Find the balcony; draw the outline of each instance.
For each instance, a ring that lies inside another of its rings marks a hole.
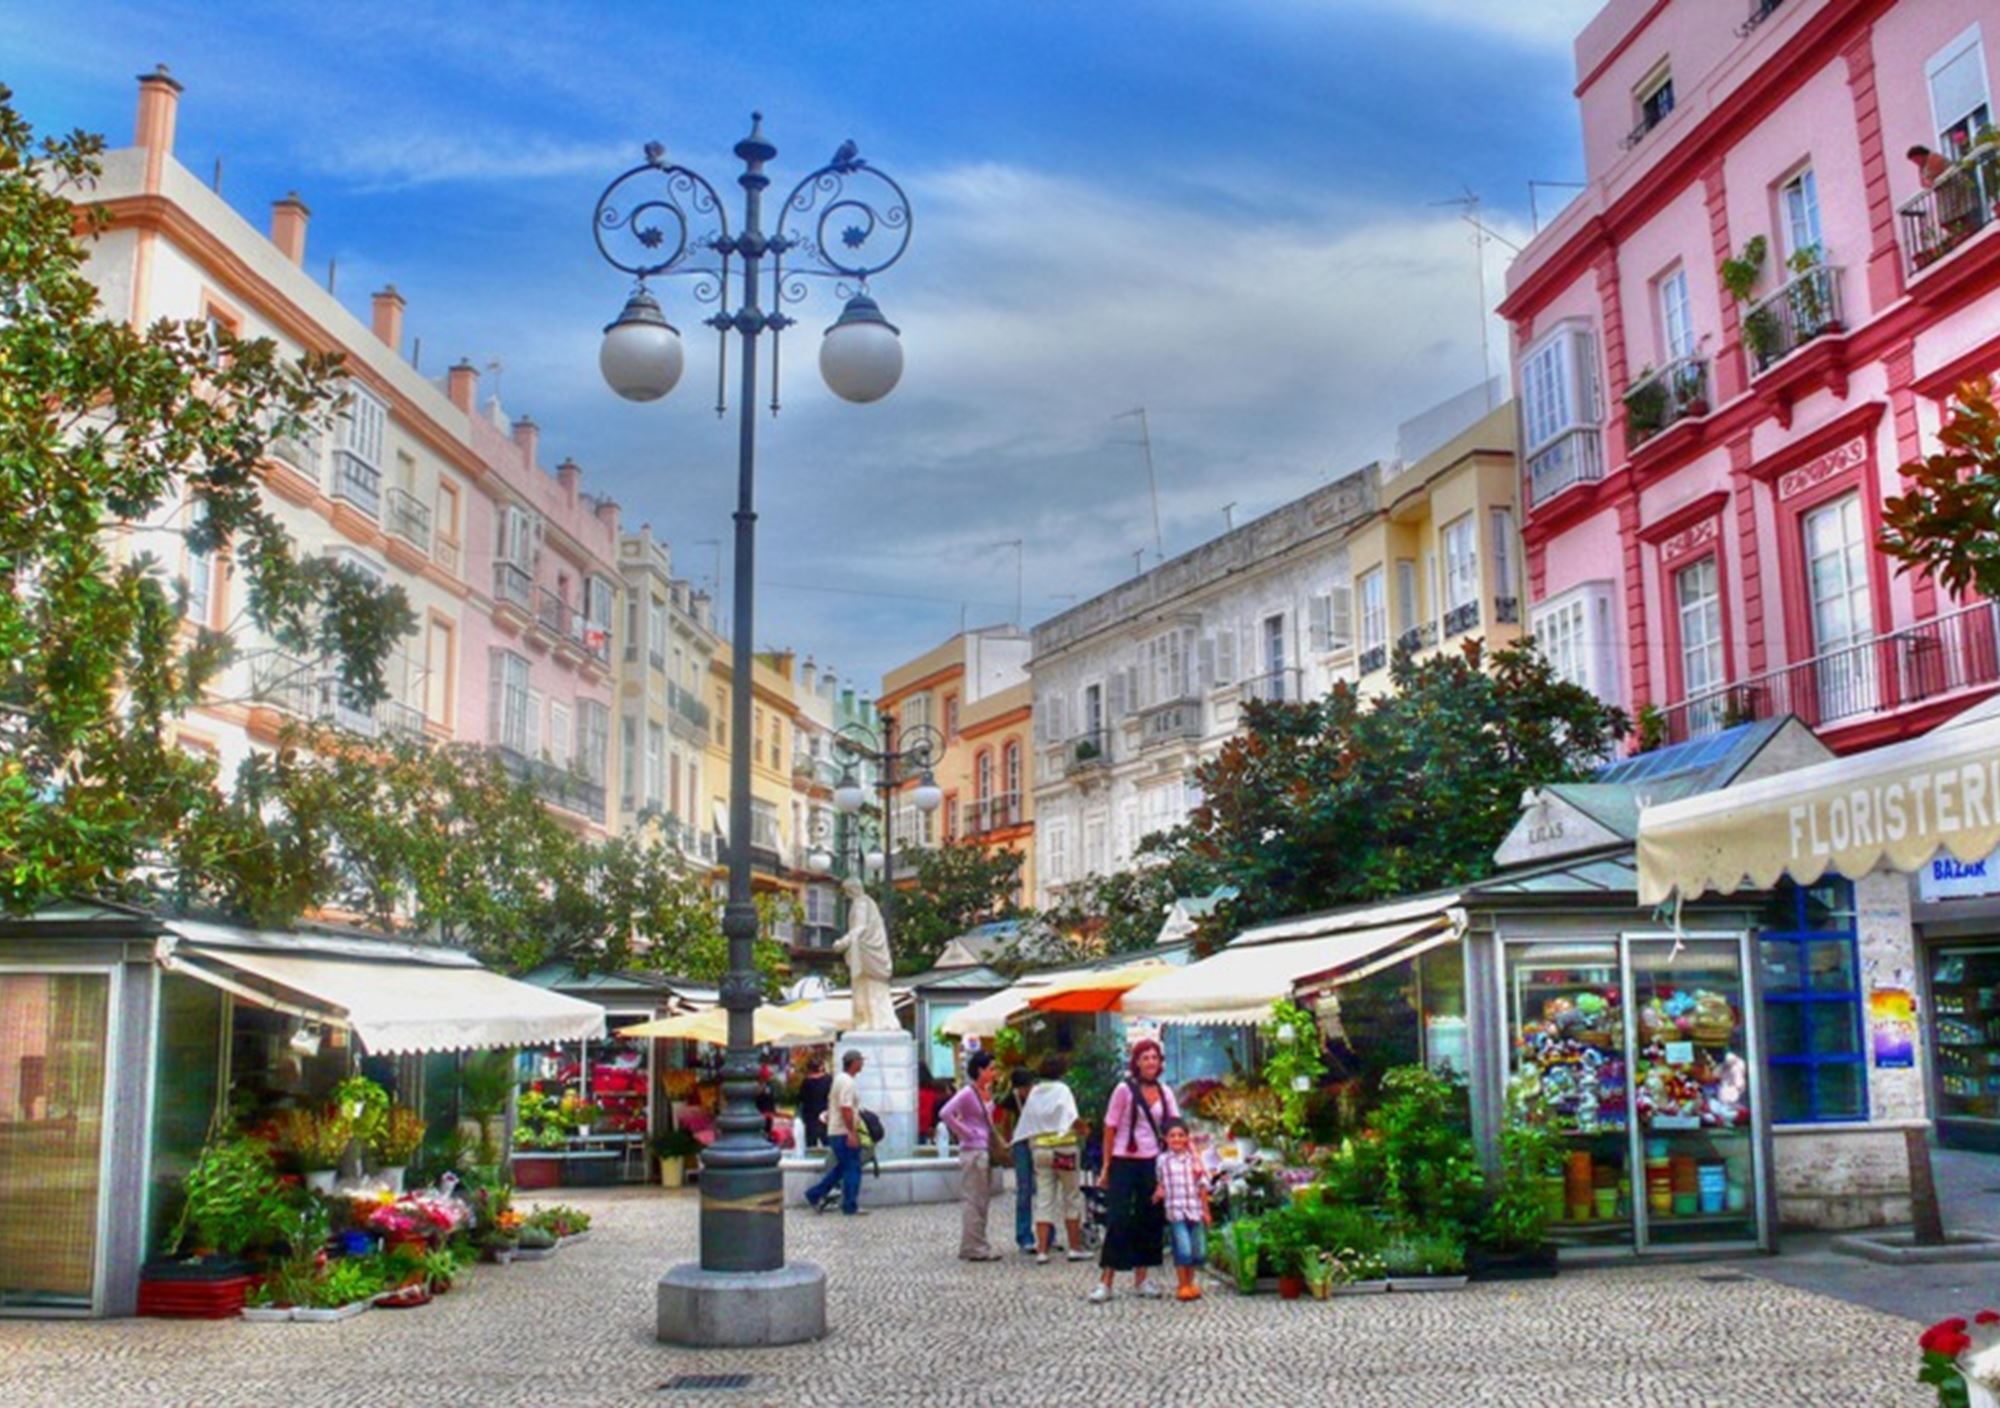
[[[706,739],[710,723],[710,710],[693,692],[670,682],[667,693],[672,723],[678,725],[698,741]]]
[[[1024,818],[1019,794],[1008,793],[991,796],[986,799],[963,804],[961,811],[961,834],[968,839],[973,839],[1022,824]]]
[[[1824,334],[1843,328],[1840,295],[1840,268],[1818,263],[1804,270],[1745,312],[1742,322],[1744,341],[1751,355],[1754,376],[1764,373],[1804,345]]]
[[[348,450],[334,452],[332,498],[350,503],[372,519],[379,519],[381,503],[380,471]]]
[[[537,592],[535,615],[537,625],[557,639],[572,638],[573,634],[569,627],[573,614],[566,600],[553,590],[544,587]]]
[[[1481,623],[1481,605],[1477,598],[1449,608],[1443,616],[1443,634],[1445,638],[1452,638],[1478,628]]]
[[[283,463],[317,484],[319,477],[319,445],[316,440],[295,438],[288,436],[274,436],[269,442],[267,448],[271,457]]]
[[[344,731],[368,738],[376,737],[382,727],[378,712],[382,705],[365,706],[358,703],[338,675],[322,675],[315,682],[315,717]]]
[[[1112,760],[1111,733],[1102,727],[1085,732],[1067,741],[1061,748],[1061,772],[1066,778],[1085,774],[1109,767]]]
[[[389,533],[404,540],[426,554],[431,550],[431,509],[402,488],[392,487],[387,491],[386,502],[387,513],[386,524]]]
[[[1357,659],[1357,668],[1360,674],[1364,676],[1384,669],[1388,662],[1388,647],[1384,643],[1362,649]]]
[[[496,603],[512,607],[527,615],[533,611],[534,591],[531,575],[526,569],[514,563],[502,560],[494,564],[494,596]]]
[[[1708,415],[1710,407],[1708,362],[1700,356],[1692,355],[1675,360],[1658,370],[1645,372],[1624,395],[1629,448],[1635,449],[1680,420]]]
[[[1900,209],[1907,273],[1911,278],[1954,251],[2000,217],[2000,144],[1983,144]]]
[[[1303,701],[1302,671],[1298,668],[1281,668],[1244,680],[1240,686],[1239,699],[1254,700],[1263,703],[1298,703]]]
[[[504,745],[493,745],[493,751],[508,774],[531,788],[542,801],[601,824],[605,821],[605,788],[581,774],[550,760],[533,758]]]
[[[1515,596],[1495,596],[1494,601],[1494,618],[1496,624],[1519,625],[1521,620],[1519,598]]]
[[[314,717],[316,699],[314,678],[306,662],[294,656],[277,652],[270,652],[254,658],[251,669],[251,693],[254,701],[301,719]]]
[[[1577,484],[1598,481],[1604,477],[1601,432],[1595,427],[1579,426],[1566,432],[1530,456],[1528,464],[1530,503],[1532,508],[1540,508],[1557,495]]]
[[[1185,698],[1157,704],[1141,714],[1141,749],[1198,741],[1202,733],[1202,708],[1199,699]]]
[[[1688,697],[1663,711],[1666,742],[1681,742],[1739,724],[1791,713],[1816,730],[1839,726],[2000,684],[2000,610],[1992,603],[1982,603],[1907,629],[1832,651],[1729,685]]]
[[[421,708],[396,700],[384,700],[377,708],[376,712],[381,732],[385,735],[416,740],[424,736],[425,717]]]
[[[1749,16],[1736,28],[1736,33],[1739,38],[1746,38],[1772,14],[1781,4],[1783,0],[1750,0]]]
[[[1427,621],[1402,632],[1396,643],[1397,650],[1402,653],[1411,654],[1434,646],[1439,642],[1436,623]]]

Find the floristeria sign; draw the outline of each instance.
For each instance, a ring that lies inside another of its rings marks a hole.
[[[1983,719],[1869,753],[1829,761],[1647,810],[1641,816],[1638,850],[1641,900],[1655,904],[1675,892],[1689,898],[1710,890],[1727,893],[1745,883],[1764,890],[1785,876],[1806,884],[1830,870],[1853,879],[1881,866],[1914,872],[1941,852],[1974,863],[2000,846],[2000,719]]]

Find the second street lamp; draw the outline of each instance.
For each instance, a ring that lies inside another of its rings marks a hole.
[[[845,306],[822,340],[819,365],[830,389],[849,402],[873,402],[893,389],[903,367],[899,337],[868,293],[868,279],[897,262],[909,246],[912,213],[900,185],[860,158],[852,141],[796,185],[779,207],[775,231],[764,229],[765,167],[777,154],[753,112],[751,132],[734,147],[743,199],[742,226],[732,235],[723,198],[704,176],[669,160],[660,142],[647,143],[643,162],[618,176],[600,196],[593,217],[593,237],[605,260],[637,281],[620,314],[605,330],[598,361],[607,382],[623,398],[644,403],[667,395],[679,381],[685,364],[681,338],[647,288],[649,278],[688,275],[696,301],[716,306],[705,322],[718,333],[717,412],[726,412],[728,347],[733,333],[740,347],[737,507],[735,511],[728,882],[723,922],[729,961],[719,996],[729,1021],[717,1139],[701,1156],[700,1262],[676,1265],[658,1283],[657,1334],[665,1342],[714,1346],[775,1345],[819,1338],[826,1332],[825,1273],[811,1263],[786,1264],[780,1156],[755,1105],[758,1077],[752,1015],[762,996],[751,955],[757,928],[750,869],[755,513],[754,483],[760,339],[771,338],[771,411],[777,411],[780,333],[795,323],[782,309],[806,299],[812,278],[830,281]]]

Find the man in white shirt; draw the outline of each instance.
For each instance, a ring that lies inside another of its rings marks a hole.
[[[852,1216],[866,1215],[857,1205],[862,1179],[861,1147],[862,1129],[860,1099],[857,1078],[865,1059],[861,1051],[849,1050],[842,1058],[840,1072],[834,1077],[828,1098],[827,1141],[833,1160],[826,1174],[807,1190],[804,1201],[817,1212],[824,1212],[838,1183],[844,1215]]]

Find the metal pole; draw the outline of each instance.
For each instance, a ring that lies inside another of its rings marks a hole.
[[[894,715],[884,714],[882,718],[884,734],[884,744],[881,755],[883,774],[883,847],[884,861],[882,910],[885,933],[893,954],[895,893],[894,876],[894,842],[893,819],[899,776],[897,753],[897,725]]]
[[[754,468],[757,391],[757,336],[765,323],[759,303],[759,271],[766,244],[761,225],[761,196],[769,182],[762,169],[777,151],[761,134],[761,114],[753,114],[753,132],[733,149],[746,168],[738,180],[745,193],[744,224],[735,246],[743,261],[743,303],[735,317],[742,353],[739,438],[739,496],[735,513],[734,606],[731,705],[733,744],[730,761],[728,898],[722,923],[729,958],[720,998],[729,1015],[717,1140],[702,1156],[700,1239],[701,1265],[706,1271],[755,1272],[779,1270],[785,1263],[782,1185],[778,1147],[771,1143],[755,1103],[758,1071],[753,1044],[753,1014],[762,997],[752,955],[758,926],[751,881],[751,778],[755,554]]]

